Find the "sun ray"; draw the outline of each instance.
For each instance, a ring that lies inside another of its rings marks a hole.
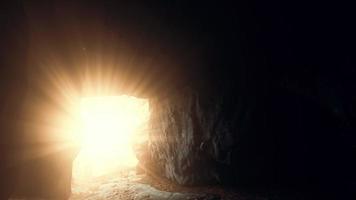
[[[89,97],[83,98],[80,104],[80,113],[82,121],[82,129],[83,137],[81,151],[75,161],[73,171],[74,179],[86,179],[96,177],[111,172],[120,167],[126,168],[135,166],[138,162],[133,149],[134,139],[134,135],[141,131],[148,121],[149,113],[147,100],[123,95],[121,96],[109,96]]]

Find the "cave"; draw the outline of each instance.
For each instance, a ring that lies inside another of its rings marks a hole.
[[[277,200],[284,199],[355,199],[356,177],[356,93],[354,48],[355,43],[352,25],[355,17],[351,6],[305,1],[292,2],[251,0],[229,1],[109,1],[30,1],[16,0],[0,4],[0,199],[56,199],[60,200],[105,199],[165,200],[198,199],[202,200],[259,199]]]

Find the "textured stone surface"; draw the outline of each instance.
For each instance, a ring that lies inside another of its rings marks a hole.
[[[182,94],[164,99],[151,99],[150,104],[152,111],[149,150],[154,161],[158,165],[158,169],[162,171],[166,177],[181,184],[192,184],[221,182],[221,175],[218,171],[218,164],[229,164],[231,161],[231,154],[232,148],[237,141],[235,131],[236,127],[233,121],[233,116],[229,119],[224,119],[223,111],[225,112],[221,101],[221,97],[214,96],[204,99],[188,89]],[[234,109],[233,107],[228,109]]]
[[[324,107],[302,95],[284,90],[279,91],[263,98],[237,97],[228,93],[229,89],[204,92],[198,92],[191,89],[185,89],[174,95],[164,98],[150,98],[151,118],[150,138],[148,148],[151,165],[147,165],[148,171],[154,171],[157,175],[166,177],[180,184],[187,185],[215,183],[229,183],[262,185],[287,184],[297,185],[301,187],[318,186],[315,190],[324,190],[328,187],[335,187],[335,183],[340,183],[340,187],[348,187],[352,168],[351,146],[348,142],[344,127],[340,125],[339,120],[330,107]],[[326,178],[325,174],[329,174]]]

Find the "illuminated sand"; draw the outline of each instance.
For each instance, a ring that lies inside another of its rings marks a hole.
[[[120,173],[115,173],[116,177],[111,176],[107,177],[98,178],[87,184],[87,187],[83,188],[78,188],[74,187],[72,191],[72,195],[70,200],[103,200],[101,199],[110,200],[190,200],[224,200],[216,195],[200,193],[174,192],[162,191],[142,182],[141,180],[142,176],[137,176],[134,171],[123,171]]]

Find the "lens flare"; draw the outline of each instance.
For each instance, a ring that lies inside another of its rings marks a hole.
[[[135,142],[135,137],[143,136],[145,127],[147,124],[149,115],[148,102],[146,99],[140,99],[133,97],[121,95],[121,96],[87,97],[82,99],[80,103],[81,130],[81,151],[74,162],[73,171],[74,180],[87,179],[93,177],[97,177],[114,171],[119,168],[123,168],[132,167],[136,165],[138,161],[133,150],[133,146]]]

